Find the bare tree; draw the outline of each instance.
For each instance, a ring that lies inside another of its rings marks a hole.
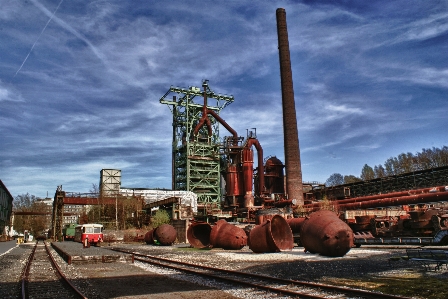
[[[336,186],[339,185],[344,184],[344,177],[339,173],[333,173],[326,181],[325,185],[328,187],[332,186]]]

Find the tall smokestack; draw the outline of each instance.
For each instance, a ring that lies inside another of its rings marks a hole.
[[[286,174],[286,190],[289,199],[295,199],[298,205],[304,205],[301,163],[300,156],[297,123],[293,85],[288,36],[286,18],[286,13],[284,8],[278,8],[276,11],[277,23],[278,41],[282,95],[283,122],[284,134],[284,142]]]

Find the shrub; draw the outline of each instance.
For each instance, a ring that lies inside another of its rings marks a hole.
[[[169,213],[166,210],[160,209],[158,210],[157,210],[155,214],[152,218],[151,223],[153,227],[153,228],[157,228],[159,226],[163,224],[169,224],[170,222],[170,217]]]

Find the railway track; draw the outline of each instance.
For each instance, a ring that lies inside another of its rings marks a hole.
[[[25,266],[22,276],[21,293],[21,298],[71,298],[86,298],[66,277],[61,271],[49,250],[46,243],[40,244],[37,242],[32,251]]]
[[[178,261],[139,253],[115,248],[113,250],[134,255],[134,260],[164,268],[167,268],[192,274],[229,283],[235,285],[243,285],[252,288],[269,292],[293,297],[318,299],[323,298],[364,298],[387,299],[409,299],[409,297],[405,297],[345,287],[335,286],[324,284],[278,278],[270,276],[212,267]]]

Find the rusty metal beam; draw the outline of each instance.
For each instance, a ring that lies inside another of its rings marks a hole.
[[[38,216],[43,215],[48,215],[48,216],[52,215],[52,212],[48,211],[49,212],[43,212],[21,211],[16,211],[15,210],[14,215],[34,215]],[[63,216],[70,216],[77,215],[76,213],[63,213]]]
[[[63,201],[64,205],[68,204],[77,205],[115,205],[116,201],[115,197],[100,198],[88,197],[64,197]],[[122,197],[118,197],[119,200]]]
[[[177,203],[179,200],[179,198],[175,197],[171,197],[166,199],[154,202],[148,203],[150,204],[145,205],[145,209],[149,209],[151,208],[160,206],[165,205]]]

